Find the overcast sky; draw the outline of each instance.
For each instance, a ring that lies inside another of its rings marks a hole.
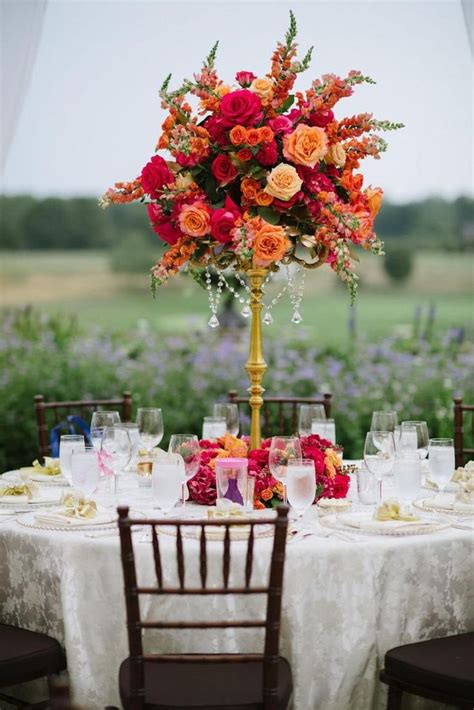
[[[37,58],[28,93],[7,162],[2,190],[12,193],[99,195],[116,180],[134,178],[153,152],[163,117],[156,90],[171,70],[175,84],[198,69],[214,40],[221,40],[216,66],[222,78],[231,83],[237,70],[248,69],[261,76],[268,71],[271,54],[277,39],[282,38],[288,23],[288,9],[293,7],[298,21],[301,50],[316,45],[310,70],[298,78],[299,89],[326,71],[342,74],[356,67],[376,79],[378,85],[358,87],[354,96],[337,104],[337,117],[371,110],[379,118],[405,122],[406,129],[388,136],[389,150],[380,161],[365,160],[366,182],[383,186],[388,197],[400,202],[433,194],[449,197],[472,191],[472,68],[461,4],[456,0],[444,1],[353,2],[195,2],[51,0],[47,6]]]

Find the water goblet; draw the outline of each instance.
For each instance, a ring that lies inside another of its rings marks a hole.
[[[71,479],[72,485],[83,493],[86,498],[92,494],[98,488],[100,477],[98,454],[94,448],[89,448],[84,451],[73,451],[71,458],[71,469],[72,475]]]
[[[165,516],[172,510],[179,499],[182,483],[182,468],[178,461],[160,459],[153,462],[152,477],[152,490],[153,498]]]
[[[398,427],[398,415],[396,411],[392,410],[377,410],[372,412],[371,426],[370,431],[386,431],[395,433]]]
[[[286,481],[288,501],[296,513],[297,517],[302,518],[307,509],[311,506],[314,501],[316,494],[316,482],[314,461],[310,459],[303,459],[301,461],[293,460],[288,461]]]
[[[296,460],[300,462],[302,458],[302,451],[300,441],[298,437],[286,437],[278,436],[272,438],[269,454],[269,467],[273,476],[283,484],[284,490],[284,502],[287,503],[286,481],[288,462]]]
[[[449,438],[435,438],[429,440],[428,452],[429,460],[430,479],[438,485],[439,490],[443,492],[451,479],[455,469],[455,453],[453,440]]]
[[[92,444],[96,451],[100,451],[101,445],[101,440],[103,433],[104,427],[109,426],[113,426],[121,423],[121,420],[119,412],[115,410],[99,410],[92,413],[90,431],[90,439]]]
[[[412,422],[403,422],[400,428],[400,435],[396,443],[396,450],[397,456],[405,456],[411,454],[409,453],[417,454],[418,448],[418,438],[417,427]]]
[[[106,456],[106,466],[111,469],[114,477],[114,496],[117,497],[118,489],[118,479],[120,472],[124,470],[130,460],[131,454],[131,442],[129,432],[127,427],[123,425],[116,425],[109,427],[104,427],[104,430],[101,443],[101,450]]]
[[[381,505],[383,499],[382,492],[382,486],[383,478],[389,474],[393,468],[395,460],[395,443],[393,431],[371,431],[367,433],[364,448],[364,460],[368,470],[373,473],[379,482],[378,501],[378,505]]]
[[[402,421],[402,427],[414,426],[416,428],[417,442],[417,447],[419,458],[422,460],[426,458],[428,454],[429,438],[428,426],[426,421]]]
[[[72,452],[85,451],[85,437],[82,435],[73,435],[69,434],[67,435],[61,435],[60,439],[59,456],[61,473],[70,483],[72,475],[71,466]]]
[[[184,462],[185,478],[182,482],[182,505],[185,506],[186,494],[186,482],[195,476],[199,469],[201,454],[198,438],[196,435],[188,434],[176,434],[171,436],[169,444],[168,453],[179,454],[182,458]]]
[[[300,436],[308,436],[315,432],[312,431],[313,422],[324,422],[326,419],[326,413],[323,405],[301,404],[299,408],[298,423],[298,432]]]
[[[138,427],[138,433],[140,441],[150,456],[152,451],[162,440],[164,432],[162,413],[161,408],[138,408],[137,413],[137,418],[136,423]]]
[[[227,429],[226,418],[223,416],[218,417],[216,416],[205,416],[203,422],[202,438],[209,440],[215,440],[225,435]]]
[[[214,417],[220,418],[224,417],[226,421],[227,432],[235,437],[238,435],[240,427],[239,405],[235,403],[215,403],[213,410]]]

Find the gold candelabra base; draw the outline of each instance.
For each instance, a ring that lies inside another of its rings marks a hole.
[[[251,428],[250,445],[252,449],[259,448],[261,444],[261,432],[260,411],[263,404],[263,389],[262,382],[267,366],[263,356],[261,325],[261,316],[263,291],[262,287],[269,269],[261,268],[253,268],[246,271],[249,280],[250,290],[251,328],[249,356],[245,367],[251,383],[248,390],[250,394],[249,402],[251,409]]]

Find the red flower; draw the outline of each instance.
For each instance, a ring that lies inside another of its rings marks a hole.
[[[239,209],[232,199],[227,195],[225,200],[224,207],[214,211],[211,220],[211,234],[218,242],[225,243],[232,240],[231,232],[235,225],[235,221],[241,214]]]
[[[276,141],[272,139],[272,141],[268,143],[264,143],[260,149],[255,156],[257,161],[264,166],[271,166],[275,165],[278,159],[278,149]]]
[[[313,168],[305,166],[298,166],[297,171],[304,184],[311,192],[316,193],[321,191],[330,192],[334,192],[334,184],[325,174],[320,172],[317,166]]]
[[[141,185],[146,194],[153,198],[160,197],[159,193],[165,185],[174,181],[174,178],[167,165],[165,160],[159,156],[153,156],[150,161],[146,164],[142,170],[140,178]]]
[[[228,127],[236,125],[249,126],[255,125],[262,117],[261,109],[262,109],[260,98],[254,93],[246,89],[242,89],[227,94],[221,99],[220,108],[223,124]]]
[[[269,448],[265,449],[257,449],[251,450],[248,454],[248,459],[254,461],[261,467],[267,466],[269,457]]]
[[[276,133],[281,133],[286,134],[293,131],[293,123],[291,119],[287,116],[280,115],[276,118],[269,121],[268,124],[272,130]]]
[[[330,110],[321,110],[310,114],[307,120],[310,124],[310,125],[324,128],[325,127],[334,120],[334,115],[333,111],[329,109]]]
[[[237,172],[230,159],[226,154],[219,154],[214,160],[211,165],[211,170],[215,178],[221,185],[225,185],[232,181],[237,176]]]
[[[227,143],[226,132],[226,127],[223,123],[222,119],[216,116],[210,116],[205,122],[204,127],[208,132],[213,142],[214,142],[222,146]]]
[[[276,199],[274,199],[271,206],[278,210],[285,211],[291,208],[296,203],[301,202],[304,197],[304,192],[300,191],[287,201]]]
[[[182,235],[181,231],[168,216],[164,215],[159,205],[151,203],[147,205],[148,213],[153,231],[164,241],[173,246]]]
[[[250,71],[240,71],[236,73],[235,79],[244,88],[250,85],[255,78],[258,78]]]
[[[197,165],[201,160],[201,156],[197,153],[192,153],[188,155],[181,152],[175,154],[176,162],[183,167],[193,167]]]

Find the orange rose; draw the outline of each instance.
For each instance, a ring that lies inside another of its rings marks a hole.
[[[259,130],[254,128],[252,128],[247,131],[246,141],[247,145],[254,146],[261,142],[260,141],[261,139]]]
[[[223,449],[228,452],[230,457],[243,458],[247,458],[248,448],[246,442],[232,435],[227,433],[225,436],[218,439],[218,442]]]
[[[294,132],[283,137],[283,155],[293,163],[310,167],[314,167],[317,162],[323,158],[327,151],[328,145],[328,139],[324,129],[316,126],[307,126],[300,123]]]
[[[288,201],[301,189],[302,181],[294,167],[285,163],[281,163],[273,168],[267,178],[267,184],[264,190],[270,195],[278,199]]]
[[[260,189],[260,183],[252,178],[243,178],[241,185],[241,190],[244,197],[247,201],[251,201],[255,200],[257,193]]]
[[[254,500],[254,509],[256,510],[260,510],[265,509],[265,505],[258,500]]]
[[[264,501],[269,501],[273,496],[273,491],[269,488],[265,488],[261,493],[261,499]]]
[[[255,198],[256,204],[260,206],[268,206],[272,203],[274,198],[269,194],[263,190],[258,192]]]
[[[272,130],[269,126],[264,126],[258,129],[260,136],[260,142],[270,142],[273,140],[274,134]]]
[[[272,225],[262,220],[262,224],[255,234],[253,243],[254,253],[254,262],[256,266],[265,266],[273,262],[280,261],[291,246],[291,243],[285,234],[283,228],[277,225]]]
[[[210,216],[208,207],[203,202],[196,202],[193,204],[184,206],[181,210],[179,217],[179,225],[182,231],[186,234],[193,237],[200,237],[210,233]]]
[[[252,153],[248,148],[244,148],[237,152],[237,158],[243,162],[249,161],[253,158],[253,154]]]
[[[329,478],[334,478],[337,472],[337,469],[341,466],[341,461],[337,453],[331,448],[327,448],[325,451],[325,464]]]
[[[245,127],[239,125],[235,125],[231,130],[229,135],[232,145],[240,145],[246,143],[247,131]]]
[[[253,80],[249,88],[253,92],[258,96],[259,96],[263,103],[270,101],[273,96],[273,81],[267,77],[257,78]]]
[[[337,143],[330,146],[325,156],[325,163],[332,164],[339,168],[344,167],[346,160],[346,153],[344,148],[341,143]]]
[[[366,196],[368,200],[369,208],[373,218],[378,214],[382,202],[383,190],[380,188],[373,188],[369,187],[365,192]]]

